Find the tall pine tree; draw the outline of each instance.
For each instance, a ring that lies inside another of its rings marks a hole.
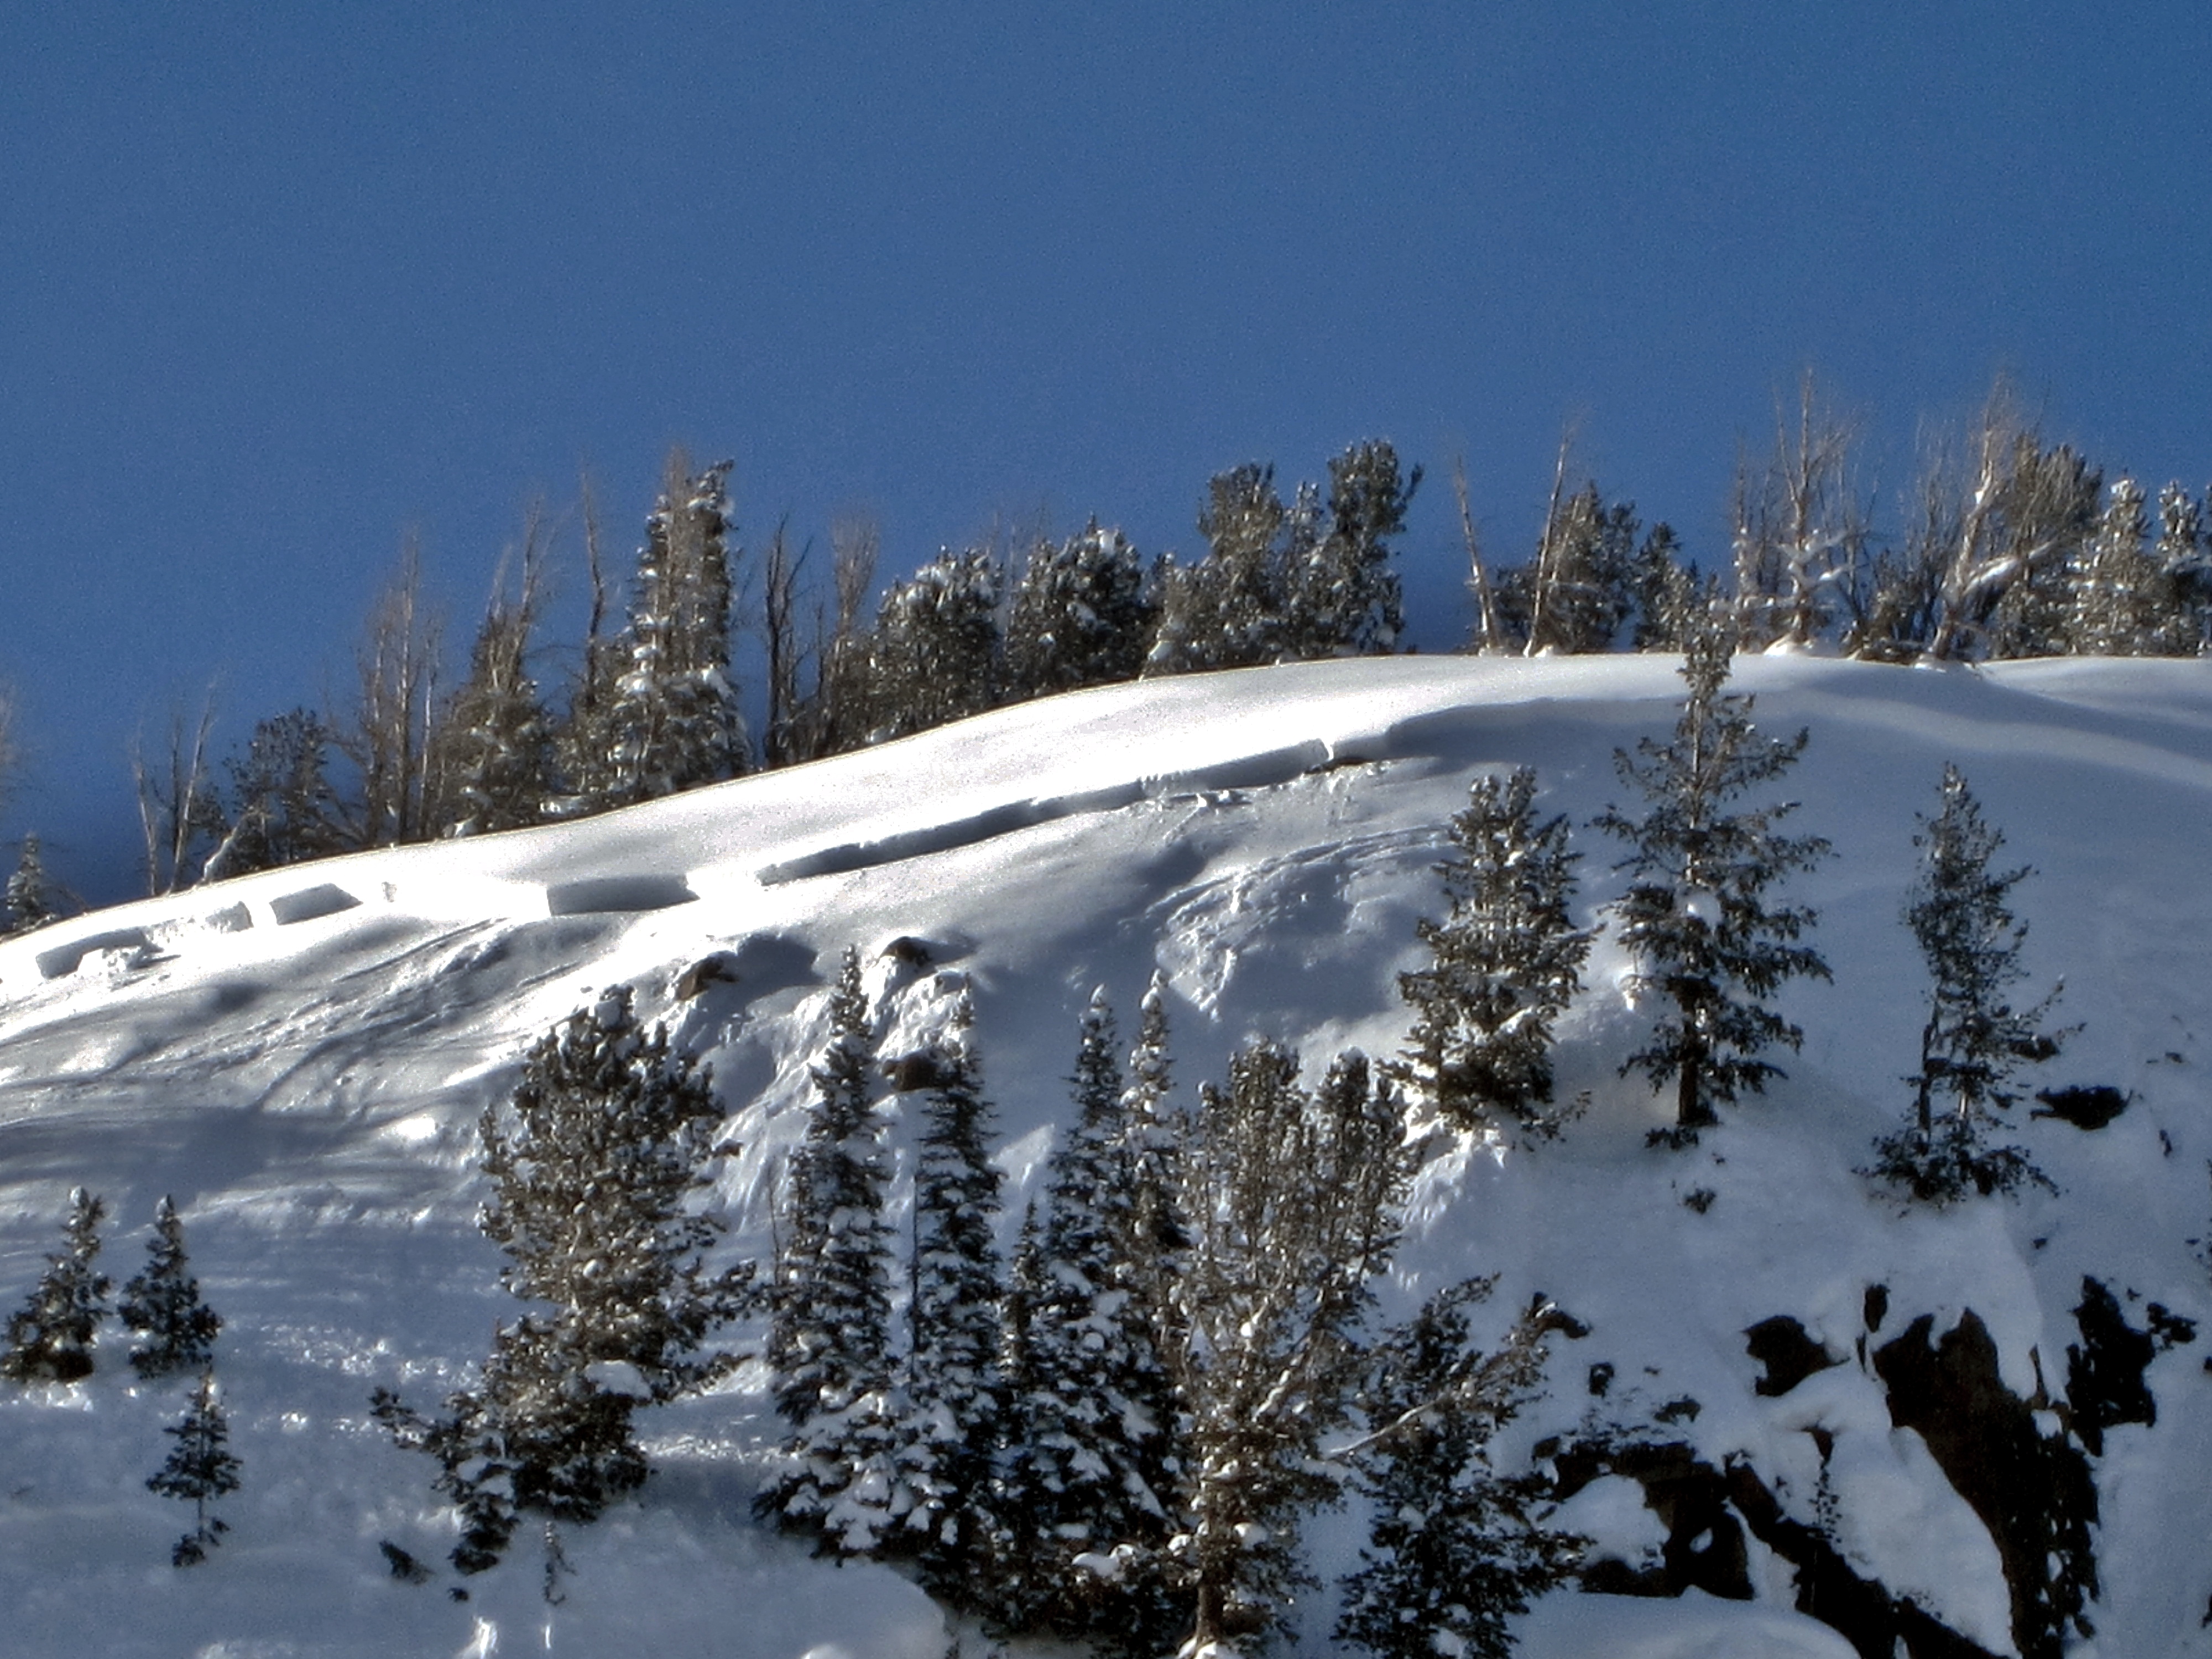
[[[1486,775],[1471,784],[1469,805],[1450,821],[1451,853],[1439,867],[1449,907],[1443,921],[1419,920],[1418,934],[1433,954],[1431,967],[1400,975],[1401,994],[1416,1014],[1404,1060],[1391,1072],[1416,1088],[1442,1118],[1464,1130],[1512,1131],[1547,1137],[1558,1132],[1551,1055],[1555,1023],[1580,988],[1580,970],[1594,935],[1571,922],[1577,854],[1568,850],[1566,819],[1535,820],[1535,771],[1524,766],[1502,779]]]
[[[508,1109],[488,1109],[479,1127],[483,1169],[494,1188],[478,1224],[508,1258],[501,1281],[529,1310],[498,1333],[477,1385],[451,1395],[443,1417],[427,1420],[380,1389],[375,1414],[402,1446],[429,1454],[441,1466],[437,1486],[456,1502],[465,1526],[453,1562],[465,1573],[494,1565],[526,1516],[546,1525],[549,1600],[557,1600],[558,1524],[584,1524],[646,1480],[650,1467],[632,1425],[635,1410],[706,1389],[737,1362],[706,1346],[718,1328],[749,1307],[749,1267],[710,1270],[705,1255],[721,1230],[718,1221],[687,1206],[725,1146],[716,1138],[724,1113],[705,1073],[671,1047],[665,1028],[643,1029],[623,987],[571,1016],[532,1048]]]
[[[915,1508],[916,1496],[899,1466],[899,1413],[890,1310],[893,1230],[884,1212],[890,1173],[875,1097],[877,1033],[856,949],[847,949],[830,1002],[830,1035],[811,1072],[817,1095],[803,1142],[791,1162],[768,1352],[776,1407],[789,1425],[780,1478],[758,1499],[760,1512],[787,1528],[816,1537],[823,1549],[848,1554],[872,1554],[896,1535]]]
[[[1178,1322],[1170,1364],[1184,1407],[1187,1460],[1183,1528],[1170,1553],[1191,1620],[1186,1652],[1196,1654],[1278,1626],[1303,1575],[1297,1547],[1303,1515],[1338,1498],[1342,1477],[1320,1456],[1325,1440],[1349,1422],[1370,1354],[1365,1329],[1374,1277],[1388,1267],[1401,1233],[1402,1198],[1412,1171],[1398,1103],[1388,1088],[1372,1088],[1364,1059],[1341,1055],[1316,1091],[1301,1087],[1296,1055],[1265,1042],[1235,1054],[1225,1089],[1206,1089],[1183,1152],[1183,1209],[1192,1236],[1177,1292]]]
[[[60,898],[45,869],[39,838],[34,833],[23,836],[17,866],[8,879],[4,890],[5,918],[0,920],[0,933],[13,934],[32,931],[58,918]]]
[[[1985,1194],[2049,1182],[2019,1147],[1989,1146],[1985,1137],[2025,1092],[2015,1079],[2024,1067],[2054,1057],[2064,1036],[2045,1027],[2057,990],[2027,1007],[2014,1007],[2008,991],[2026,975],[2020,961],[2027,931],[2008,907],[2008,894],[2030,872],[2026,866],[2002,872],[1990,868],[2004,837],[1986,823],[1962,773],[1946,764],[1938,814],[1923,819],[1915,840],[1923,859],[1905,914],[1928,968],[1931,986],[1911,1119],[1904,1129],[1877,1142],[1875,1173],[1923,1200],[1948,1203],[1972,1191]]]
[[[1118,531],[1102,529],[1094,520],[1083,533],[1057,544],[1041,541],[1031,551],[1011,600],[1005,633],[1005,682],[1008,696],[1025,698],[1138,678],[1157,627],[1157,611],[1144,564],[1136,550]]]
[[[928,729],[988,709],[1000,697],[1001,642],[997,618],[1000,585],[998,562],[988,550],[970,548],[960,552],[946,551],[884,594],[868,649],[867,698],[872,737],[884,739]]]
[[[1739,797],[1785,772],[1802,756],[1808,733],[1786,742],[1763,737],[1751,720],[1752,697],[1724,692],[1733,647],[1726,633],[1709,625],[1692,638],[1682,673],[1690,689],[1671,741],[1641,740],[1636,757],[1615,750],[1619,775],[1644,797],[1642,813],[1633,817],[1609,805],[1595,826],[1628,842],[1631,852],[1616,867],[1628,874],[1630,885],[1615,906],[1621,944],[1634,961],[1634,988],[1663,1000],[1650,1041],[1621,1069],[1644,1071],[1656,1086],[1676,1084],[1675,1125],[1653,1138],[1681,1146],[1718,1120],[1715,1107],[1763,1088],[1781,1069],[1759,1056],[1777,1045],[1796,1049],[1803,1034],[1764,1001],[1790,977],[1830,977],[1825,959],[1798,940],[1817,919],[1812,908],[1771,903],[1770,893],[1786,875],[1811,868],[1829,854],[1828,842],[1818,836],[1784,836],[1776,828],[1796,804],[1735,808]]]
[[[1508,1619],[1526,1612],[1530,1599],[1560,1583],[1581,1557],[1583,1540],[1547,1525],[1547,1478],[1534,1471],[1505,1473],[1489,1459],[1488,1443],[1540,1391],[1553,1310],[1540,1301],[1516,1321],[1497,1351],[1485,1352],[1471,1346],[1469,1309],[1488,1297],[1494,1281],[1477,1279],[1446,1288],[1381,1343],[1363,1400],[1370,1429],[1356,1455],[1362,1491],[1372,1504],[1370,1538],[1358,1569],[1346,1579],[1338,1636],[1386,1659],[1431,1659],[1440,1653],[1504,1659],[1514,1646]]]
[[[1048,1167],[1048,1209],[1038,1248],[1042,1270],[1024,1309],[1027,1385],[1011,1403],[1014,1430],[1005,1474],[1005,1514],[1012,1534],[1006,1621],[1017,1627],[1133,1639],[1133,1621],[1146,1626],[1145,1640],[1165,1634],[1158,1618],[1159,1553],[1168,1537],[1166,1388],[1147,1299],[1139,1293],[1132,1246],[1136,1230],[1127,1112],[1114,1017],[1102,988],[1083,1013],[1071,1089],[1076,1121]]]
[[[627,627],[619,639],[591,653],[597,682],[579,688],[575,714],[581,725],[566,741],[579,806],[593,811],[633,804],[733,777],[743,770],[748,756],[745,728],[730,668],[732,535],[726,489],[728,462],[694,475],[679,451],[669,458],[663,491],[647,520],[646,542],[640,552]]]
[[[947,1599],[973,1604],[978,1574],[989,1570],[998,1531],[991,1489],[994,1450],[1004,1437],[1004,1396],[1000,1369],[1003,1288],[996,1237],[1001,1176],[988,1158],[988,1139],[992,1109],[983,1094],[971,995],[963,988],[954,1006],[949,1030],[931,1048],[932,1079],[924,1097],[915,1181],[910,1346],[905,1371],[903,1465],[921,1500],[909,1519],[927,1578]]]

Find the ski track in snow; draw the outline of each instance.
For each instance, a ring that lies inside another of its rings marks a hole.
[[[1619,890],[1614,847],[1578,826],[1621,793],[1612,751],[1670,730],[1680,682],[1663,659],[1403,659],[1203,676],[1083,693],[587,823],[335,860],[119,908],[0,945],[0,1297],[21,1300],[80,1182],[110,1201],[109,1272],[136,1272],[155,1200],[173,1193],[208,1298],[228,1320],[218,1359],[245,1488],[217,1508],[234,1529],[204,1568],[166,1565],[185,1513],[144,1491],[183,1392],[130,1384],[115,1336],[89,1385],[0,1395],[0,1589],[10,1654],[196,1655],[712,1654],[744,1659],[940,1659],[948,1638],[935,1607],[887,1569],[825,1566],[750,1522],[748,1503],[776,1431],[757,1368],[643,1423],[663,1469],[644,1497],[571,1539],[571,1601],[548,1614],[526,1547],[459,1601],[389,1577],[380,1538],[439,1564],[452,1536],[420,1459],[394,1452],[367,1420],[376,1385],[430,1406],[477,1360],[503,1306],[495,1250],[475,1232],[474,1121],[511,1084],[526,1046],[603,986],[621,981],[712,1063],[742,1146],[714,1188],[734,1254],[763,1253],[777,1164],[799,1132],[829,976],[844,945],[922,940],[933,966],[874,965],[898,1044],[924,1039],[958,974],[973,985],[1013,1218],[1038,1187],[1085,999],[1106,984],[1128,1036],[1148,974],[1169,974],[1181,1100],[1254,1032],[1292,1042],[1316,1072],[1340,1047],[1389,1055],[1404,1039],[1395,975],[1419,961],[1412,921],[1443,908],[1432,868],[1473,770],[1535,764],[1543,809],[1575,821],[1587,913]],[[1513,1427],[1504,1453],[1607,1416],[1632,1427],[1686,1396],[1700,1409],[1671,1428],[1709,1459],[1747,1455],[1792,1516],[1809,1517],[1819,1469],[1811,1430],[1833,1434],[1845,1553],[1996,1652],[2011,1650],[1994,1547],[1856,1356],[1868,1285],[1888,1287],[1893,1324],[1978,1314],[2014,1389],[2062,1382],[2083,1274],[2212,1328],[2212,1283],[2189,1241],[2211,1235],[2203,940],[2212,933],[2203,825],[2212,818],[2212,664],[2065,662],[1937,673],[1792,657],[1738,663],[1765,729],[1814,734],[1785,790],[1838,855],[1790,890],[1818,906],[1834,985],[1794,985],[1781,1002],[1808,1035],[1784,1080],[1682,1155],[1644,1148],[1668,1104],[1616,1068],[1643,1033],[1604,938],[1561,1032],[1560,1086],[1593,1097],[1562,1141],[1528,1155],[1461,1146],[1425,1171],[1386,1312],[1472,1272],[1499,1273],[1497,1320],[1545,1291],[1591,1327],[1553,1350],[1550,1398]],[[2042,1119],[2015,1127],[2064,1194],[1906,1215],[1851,1173],[1904,1109],[1925,981],[1899,916],[1914,826],[1955,759],[2021,864],[2031,992],[2066,977],[2061,1018],[2084,1027],[2049,1080],[2116,1085],[2135,1097],[2094,1135]],[[2153,1363],[2159,1424],[2112,1429],[2102,1462],[2097,1654],[2197,1651],[2212,1533],[2212,1401],[2200,1338]],[[1529,1656],[1844,1655],[1841,1638],[1790,1610],[1790,1569],[1753,1544],[1757,1604],[1550,1596],[1520,1626]],[[1786,1313],[1844,1362],[1778,1399],[1756,1395],[1743,1330]],[[1601,1481],[1577,1512],[1640,1550],[1636,1501]],[[1350,1567],[1363,1526],[1357,1507],[1313,1528],[1321,1577]],[[1307,1652],[1331,1651],[1328,1595],[1301,1610]],[[715,951],[730,959],[689,999],[678,982]],[[1584,1382],[1601,1361],[1620,1380],[1601,1403]]]

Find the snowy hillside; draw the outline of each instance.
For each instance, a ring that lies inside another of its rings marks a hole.
[[[0,946],[0,1305],[21,1301],[81,1183],[108,1200],[108,1272],[135,1273],[156,1201],[174,1195],[209,1300],[228,1318],[219,1363],[245,1486],[222,1506],[234,1531],[204,1567],[168,1565],[181,1511],[144,1489],[185,1398],[179,1385],[132,1387],[116,1343],[88,1383],[0,1393],[0,1651],[43,1655],[708,1654],[744,1659],[941,1659],[950,1636],[928,1600],[886,1568],[822,1565],[748,1518],[776,1427],[751,1366],[722,1392],[642,1419],[659,1472],[643,1496],[571,1540],[571,1596],[549,1615],[526,1551],[455,1600],[388,1573],[380,1540],[441,1564],[451,1534],[421,1460],[396,1451],[368,1419],[373,1387],[434,1402],[512,1314],[476,1213],[475,1121],[513,1085],[526,1045],[603,987],[621,982],[711,1065],[743,1146],[715,1191],[733,1255],[767,1255],[772,1183],[799,1132],[837,956],[856,943],[896,1012],[885,1054],[929,1034],[957,975],[969,984],[1017,1218],[1064,1111],[1078,1017],[1097,984],[1129,1016],[1155,966],[1168,975],[1182,1098],[1253,1033],[1284,1039],[1316,1065],[1347,1046],[1389,1055],[1406,1040],[1395,975],[1421,961],[1413,922],[1442,908],[1433,865],[1475,770],[1534,764],[1545,809],[1574,819],[1589,913],[1619,890],[1615,846],[1580,826],[1623,794],[1612,752],[1671,728],[1681,688],[1674,659],[1593,657],[1532,661],[1413,658],[1322,664],[1109,688],[1014,708],[902,742],[580,823],[288,869],[64,923]],[[1686,1486],[1728,1505],[1675,1539],[1626,1464],[1589,1472],[1565,1515],[1629,1580],[1741,1537],[1740,1600],[1555,1595],[1520,1626],[1528,1655],[1849,1655],[1838,1631],[1804,1615],[1755,1486],[1786,1521],[1826,1516],[1844,1562],[1989,1654],[2012,1654],[2014,1596],[1997,1541],[1947,1474],[1941,1414],[1912,1429],[1898,1344],[1984,1328],[2021,1421],[2055,1434],[2088,1277],[2111,1290],[2129,1328],[2162,1334],[2146,1371],[2156,1425],[2121,1420],[2099,1437],[2094,1654],[2204,1652],[2212,1571],[2212,1285],[2197,1241],[2212,1233],[2205,940],[2212,936],[2212,664],[2069,660],[1938,672],[1780,656],[1737,665],[1764,730],[1812,735],[1784,791],[1838,854],[1790,891],[1817,907],[1832,985],[1796,983],[1781,1000],[1807,1036],[1784,1080],[1684,1152],[1646,1148],[1672,1103],[1616,1071],[1649,1024],[1623,997],[1621,954],[1601,937],[1561,1034],[1560,1083],[1593,1102],[1560,1140],[1529,1153],[1448,1150],[1424,1170],[1389,1313],[1468,1273],[1498,1273],[1497,1321],[1546,1292],[1588,1330],[1553,1347],[1548,1400],[1513,1429],[1516,1455],[1549,1438],[1680,1445]],[[2081,1026],[2046,1080],[2125,1091],[2127,1109],[2094,1132],[2048,1116],[2014,1127],[2061,1193],[1911,1212],[1853,1172],[1908,1105],[1926,981],[1899,908],[1944,762],[1959,763],[2019,863],[2031,988],[2065,979],[2062,1020]],[[1352,1565],[1366,1523],[1356,1504],[1311,1528],[1324,1580]],[[1801,1365],[1751,1357],[1747,1331],[1795,1320]],[[1304,1651],[1332,1651],[1327,1593],[1310,1609]]]

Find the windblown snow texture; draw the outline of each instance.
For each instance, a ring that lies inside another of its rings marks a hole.
[[[1073,1033],[1101,984],[1129,1024],[1155,971],[1175,1030],[1175,1105],[1255,1036],[1297,1048],[1316,1075],[1340,1048],[1399,1054],[1410,1024],[1396,982],[1425,959],[1414,924],[1445,907],[1435,868],[1475,772],[1535,767],[1538,813],[1573,824],[1587,926],[1623,884],[1589,818],[1620,792],[1612,753],[1673,729],[1681,690],[1674,658],[1395,659],[1201,676],[1084,691],[586,822],[289,868],[52,925],[0,945],[0,1304],[28,1295],[80,1185],[106,1200],[109,1263],[137,1264],[157,1200],[173,1196],[206,1298],[222,1311],[222,1400],[243,1474],[222,1547],[188,1573],[168,1566],[178,1510],[149,1492],[188,1387],[138,1384],[111,1321],[84,1382],[0,1388],[0,1602],[16,1655],[481,1655],[493,1651],[940,1659],[950,1637],[935,1604],[888,1567],[823,1563],[750,1514],[782,1431],[756,1364],[708,1396],[640,1415],[658,1474],[639,1496],[568,1536],[568,1601],[548,1611],[531,1548],[470,1583],[409,1583],[392,1562],[443,1563],[453,1536],[422,1467],[372,1429],[372,1389],[432,1402],[461,1385],[511,1304],[477,1213],[477,1119],[512,1091],[529,1044],[614,984],[710,1067],[741,1146],[709,1193],[731,1261],[770,1254],[772,1196],[805,1127],[841,952],[859,946],[887,1064],[927,1050],[964,983],[996,1108],[1004,1257],[1069,1119]],[[1792,981],[1776,1000],[1805,1044],[1690,1152],[1646,1150],[1674,1103],[1620,1066],[1651,1030],[1614,935],[1599,936],[1558,1033],[1556,1091],[1592,1100],[1560,1139],[1528,1149],[1441,1142],[1422,1174],[1381,1317],[1401,1321],[1443,1284],[1496,1273],[1482,1343],[1541,1291],[1588,1330],[1555,1343],[1547,1387],[1492,1452],[1506,1463],[1594,1431],[1683,1447],[1684,1467],[1749,1468],[1786,1522],[1825,1527],[1836,1560],[1990,1653],[2017,1651],[2005,1554],[1929,1440],[1900,1420],[1876,1358],[1926,1322],[1920,1350],[1971,1328],[2036,1443],[2074,1446],[2060,1411],[2093,1279],[2127,1331],[2160,1334],[2140,1375],[2153,1405],[2099,1418],[2094,1650],[2113,1656],[2197,1651],[2212,1571],[2212,1394],[2203,1371],[2212,1293],[2197,1243],[2212,1235],[2203,825],[2212,817],[2212,666],[2191,661],[2058,661],[1939,673],[1790,656],[1738,660],[1763,730],[1812,735],[1781,789],[1837,855],[1794,881],[1834,982]],[[1853,1172],[1910,1106],[1927,981],[1902,913],[1915,867],[1911,836],[1953,761],[2021,865],[2027,983],[2066,982],[2063,1017],[2083,1028],[2039,1083],[2119,1091],[2127,1109],[2097,1128],[2025,1114],[2005,1127],[2062,1190],[1911,1207]],[[1742,1601],[1551,1594],[1513,1626],[1528,1656],[1847,1655],[1845,1638],[1798,1610],[1791,1563],[1743,1526]],[[1663,1565],[1669,1534],[1633,1479],[1593,1478],[1559,1517],[1631,1574]],[[1786,1316],[1832,1363],[1774,1393],[1745,1333]],[[1356,1504],[1307,1528],[1309,1561],[1330,1583],[1358,1562],[1367,1520]],[[893,1222],[907,1224],[918,1121],[886,1111]],[[1331,1650],[1333,1589],[1300,1605],[1304,1650]]]

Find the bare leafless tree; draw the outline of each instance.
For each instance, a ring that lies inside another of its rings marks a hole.
[[[531,663],[533,640],[544,599],[544,565],[552,524],[542,501],[532,501],[526,510],[521,539],[502,555],[488,606],[471,651],[467,676],[446,707],[438,711],[428,737],[429,833],[460,835],[522,827],[542,818],[551,787],[551,731]]]
[[[211,776],[209,744],[215,721],[215,696],[211,688],[203,698],[197,718],[189,721],[181,703],[172,709],[162,753],[149,757],[143,728],[131,739],[129,759],[142,828],[147,892],[150,896],[173,893],[191,884],[198,873],[204,849],[222,840],[225,826]]]
[[[1475,648],[1480,654],[1491,654],[1504,651],[1506,643],[1495,594],[1477,538],[1463,457],[1455,457],[1453,472],[1454,484],[1468,565],[1468,587],[1476,603]]]
[[[2007,603],[2021,611],[2043,586],[2062,586],[2066,562],[2094,528],[2101,479],[2066,445],[2045,448],[2038,432],[2020,410],[2009,386],[2000,381],[1985,404],[1969,447],[1969,469],[1955,514],[1955,531],[1941,588],[1938,617],[1926,654],[1933,661],[1950,660],[1988,648],[1992,617]],[[2053,592],[2049,607],[2063,606],[2063,595]],[[2024,635],[2033,632],[2033,619],[2022,618]]]
[[[1535,656],[1553,644],[1552,611],[1554,606],[1560,562],[1565,538],[1563,520],[1567,501],[1565,484],[1575,436],[1575,428],[1571,422],[1563,430],[1556,454],[1554,477],[1533,575],[1533,590],[1529,598],[1528,636],[1523,654]]]
[[[798,634],[799,586],[809,550],[803,546],[794,554],[790,545],[787,522],[778,524],[763,560],[761,623],[767,661],[767,723],[763,739],[763,758],[768,767],[783,766],[802,757],[798,727],[805,651]]]
[[[875,583],[880,550],[880,532],[874,520],[865,514],[843,514],[831,526],[831,580],[834,617],[825,617],[817,607],[814,625],[817,683],[799,750],[809,757],[840,752],[862,742],[867,729],[868,666],[862,618]]]
[[[426,839],[436,814],[433,734],[437,722],[441,627],[423,599],[419,544],[411,533],[404,542],[399,566],[374,604],[356,658],[358,684],[356,704],[337,733],[337,748],[354,764],[358,789],[353,839],[361,847],[390,846]]]
[[[1809,368],[1800,379],[1795,411],[1778,395],[1773,449],[1763,469],[1740,461],[1735,495],[1735,611],[1739,640],[1752,648],[1780,641],[1802,647],[1820,639],[1831,623],[1852,613],[1860,591],[1869,514],[1851,474],[1858,428],[1825,399]]]

